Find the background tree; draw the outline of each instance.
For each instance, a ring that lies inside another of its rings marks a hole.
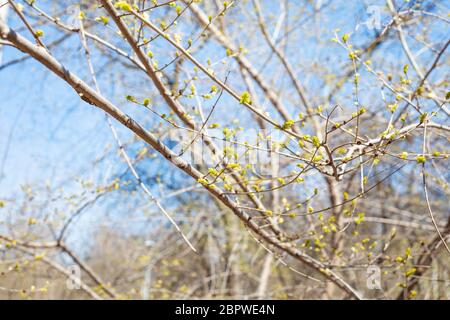
[[[96,299],[209,298],[377,298],[382,299],[447,298],[450,220],[448,209],[448,54],[448,6],[445,2],[423,1],[277,1],[147,1],[7,1],[0,8],[9,11],[8,20],[0,20],[1,43],[5,50],[0,72],[1,109],[6,123],[1,129],[2,156],[0,171],[0,238],[1,242],[0,295],[6,298],[92,298]]]

